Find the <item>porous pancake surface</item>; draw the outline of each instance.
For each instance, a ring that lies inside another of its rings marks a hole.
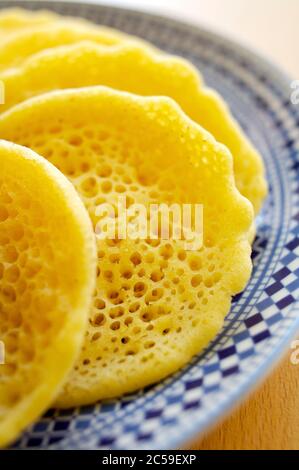
[[[67,18],[57,20],[48,24],[40,25],[30,28],[17,30],[13,33],[6,36],[2,40],[0,44],[0,71],[19,66],[28,58],[37,52],[58,46],[72,44],[82,40],[88,40],[107,46],[117,44],[121,42],[130,41],[134,42],[138,40],[119,31],[102,26],[98,26],[84,20],[65,17]]]
[[[0,448],[14,440],[23,429],[37,418],[49,407],[62,386],[80,351],[92,298],[95,282],[96,247],[91,223],[83,204],[70,182],[53,166],[30,150],[1,140],[0,145],[0,338],[5,350],[4,364],[0,364]]]
[[[213,134],[216,139],[226,145],[233,155],[236,184],[241,193],[251,201],[257,214],[266,195],[266,184],[262,159],[232,116],[227,106],[219,95],[205,86],[198,72],[189,62],[174,56],[169,56],[142,46],[129,44],[124,40],[117,44],[108,46],[87,42],[81,42],[67,46],[52,48],[30,57],[21,67],[0,75],[6,91],[6,103],[0,107],[3,111],[28,98],[50,90],[96,85],[102,85],[142,95],[168,96],[174,99],[191,118]]]
[[[148,211],[151,203],[182,204],[203,204],[203,247],[195,251],[188,248],[185,240],[164,240],[159,232],[157,239],[127,236],[97,241],[98,255],[97,284],[83,348],[79,359],[56,404],[62,407],[91,403],[102,398],[117,396],[160,380],[184,365],[212,339],[219,330],[230,307],[231,297],[244,288],[251,272],[250,248],[247,238],[253,216],[252,205],[237,191],[234,181],[232,159],[228,150],[203,129],[188,118],[174,102],[167,98],[146,98],[101,87],[89,88],[48,93],[24,102],[0,116],[0,135],[33,148],[59,168],[74,184],[86,206],[95,229],[100,221],[97,208],[106,202],[117,210],[120,196],[126,196],[126,205],[128,209],[135,203],[143,204]],[[101,221],[108,223],[110,214],[106,214]],[[121,226],[122,220],[116,210],[117,222]]]

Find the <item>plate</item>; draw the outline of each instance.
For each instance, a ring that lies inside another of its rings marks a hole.
[[[270,194],[257,221],[257,233],[253,253],[254,268],[253,275],[245,291],[235,298],[222,330],[208,348],[183,369],[157,385],[121,399],[67,411],[51,410],[23,434],[13,448],[88,449],[165,449],[181,446],[195,435],[204,431],[247,394],[266,373],[290,344],[299,327],[299,307],[295,305],[299,295],[299,106],[291,103],[291,81],[269,63],[250,51],[220,36],[197,27],[170,19],[145,13],[106,6],[64,2],[9,2],[0,2],[0,7],[21,6],[36,9],[43,7],[65,14],[83,17],[142,37],[169,52],[178,54],[192,61],[200,70],[208,84],[218,90],[230,105],[233,113],[262,154],[266,165]]]

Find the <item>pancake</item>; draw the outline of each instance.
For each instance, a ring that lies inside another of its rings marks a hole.
[[[29,149],[1,140],[0,147],[0,339],[5,348],[5,363],[0,365],[0,447],[4,447],[13,441],[23,429],[41,415],[49,406],[61,388],[80,351],[95,283],[95,241],[89,217],[79,197],[71,184],[55,167]]]
[[[266,184],[262,159],[245,135],[222,99],[217,93],[206,87],[196,69],[188,62],[177,57],[160,54],[140,46],[123,44],[107,47],[87,42],[82,42],[69,46],[53,48],[35,55],[30,58],[19,68],[0,75],[6,90],[6,103],[0,107],[3,111],[18,103],[47,91],[94,85],[102,85],[142,95],[164,95],[173,98],[191,118],[212,133],[217,140],[225,144],[230,150],[234,158],[234,168],[237,186],[241,193],[251,201],[258,214],[266,194]]]
[[[102,26],[97,26],[84,20],[65,17],[67,18],[58,20],[49,24],[42,25],[32,28],[18,31],[9,35],[0,42],[0,71],[19,66],[30,56],[40,51],[57,46],[73,44],[81,40],[90,40],[100,44],[110,46],[128,40],[134,41],[134,39],[118,31]]]
[[[136,239],[132,236],[101,239],[97,237],[98,259],[97,283],[84,344],[78,361],[56,403],[60,408],[92,403],[100,399],[118,396],[156,382],[171,374],[185,364],[214,338],[230,308],[231,298],[245,287],[251,272],[250,247],[247,235],[253,219],[252,205],[236,190],[231,153],[207,132],[187,117],[173,100],[163,97],[143,97],[103,87],[92,87],[48,93],[31,99],[13,108],[0,116],[0,136],[28,146],[37,151],[63,172],[75,186],[87,208],[96,232],[100,223],[108,224],[112,214],[98,215],[98,208],[105,204],[118,210],[119,196],[126,197],[125,203],[127,210],[136,203],[143,205],[148,213],[151,204],[177,204],[181,210],[184,204],[203,204],[203,245],[195,249],[186,246],[186,239],[166,239],[158,229],[156,238],[150,233]],[[121,231],[124,221],[117,211],[117,226]]]

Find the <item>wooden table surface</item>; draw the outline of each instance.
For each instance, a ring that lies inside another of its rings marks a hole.
[[[265,381],[253,394],[226,419],[212,430],[200,438],[195,439],[185,448],[195,450],[295,450],[299,450],[299,365],[292,365],[290,361],[290,352],[286,356]]]

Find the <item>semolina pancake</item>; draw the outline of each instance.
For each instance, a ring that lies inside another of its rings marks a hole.
[[[60,390],[80,351],[95,283],[95,241],[89,217],[80,199],[70,182],[51,164],[27,148],[0,140],[0,330],[0,339],[5,349],[5,363],[0,365],[0,448],[11,443],[25,427],[29,425],[47,409]]]
[[[74,185],[87,208],[95,230],[99,222],[97,208],[106,203],[116,209],[120,196],[126,196],[127,210],[135,203],[141,204],[148,210],[151,204],[197,204],[203,204],[203,245],[196,250],[187,248],[184,239],[164,239],[159,231],[158,236],[97,239],[98,259],[97,283],[84,344],[80,356],[63,390],[56,401],[58,407],[67,407],[91,403],[103,398],[118,396],[159,381],[185,364],[214,338],[230,308],[231,297],[244,289],[251,272],[250,247],[247,234],[253,219],[252,205],[236,189],[233,171],[233,162],[230,152],[201,127],[186,116],[173,100],[163,97],[143,97],[97,86],[86,88],[47,93],[16,106],[0,116],[0,136],[30,147],[41,154],[63,172]],[[119,228],[122,223],[116,211],[116,220]],[[106,214],[101,221],[108,223],[110,215]]]
[[[59,20],[54,22],[30,28],[19,30],[12,34],[7,35],[0,43],[0,71],[19,66],[29,57],[37,52],[57,46],[73,44],[81,40],[90,40],[96,43],[108,46],[118,44],[121,42],[138,40],[118,31],[102,26],[97,26],[84,20],[65,17],[67,18]]]

